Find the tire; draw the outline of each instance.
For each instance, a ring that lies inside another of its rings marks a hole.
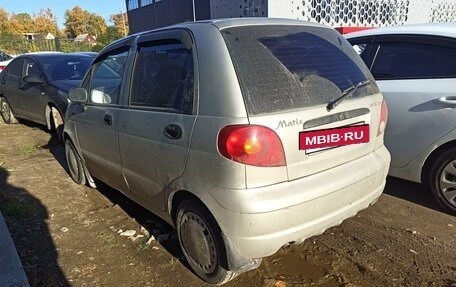
[[[176,224],[178,237],[180,245],[189,265],[198,276],[206,282],[211,284],[220,285],[225,283],[235,278],[238,274],[227,269],[226,250],[221,231],[211,214],[201,203],[193,200],[186,200],[179,205],[177,213]]]
[[[82,161],[75,148],[71,141],[67,140],[66,139],[65,146],[65,152],[68,169],[70,175],[74,182],[81,185],[85,185],[86,183],[86,177],[85,175]]]
[[[9,104],[5,98],[1,96],[0,101],[0,109],[3,120],[6,124],[12,124],[17,123],[17,120],[13,114]]]
[[[55,108],[51,108],[51,114],[50,112],[51,122],[51,128],[55,134],[55,135],[60,143],[63,143],[63,135],[64,123],[63,118],[59,111]]]
[[[430,169],[429,176],[427,179],[427,184],[432,192],[438,203],[444,208],[451,213],[456,214],[456,148],[452,148],[440,154],[436,159]]]

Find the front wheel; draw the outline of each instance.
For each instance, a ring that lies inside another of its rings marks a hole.
[[[71,141],[67,140],[65,142],[65,151],[68,169],[71,177],[77,184],[84,185],[86,182],[86,177],[85,175],[82,161],[75,148]]]
[[[17,120],[13,114],[9,104],[5,98],[1,96],[0,101],[0,110],[3,120],[6,124],[10,124],[17,123]]]
[[[178,209],[177,214],[176,224],[179,241],[183,252],[190,266],[197,275],[207,283],[219,285],[226,283],[236,277],[237,273],[227,270],[226,250],[220,229],[215,220],[207,209],[200,202],[187,200],[181,203]]]
[[[427,184],[428,184],[434,196],[438,200],[439,204],[452,213],[456,214],[456,148],[451,148],[438,156],[430,170]]]
[[[51,108],[51,115],[50,113],[51,119],[51,128],[54,132],[57,138],[60,143],[63,143],[63,135],[64,123],[63,118],[59,111],[55,108]]]

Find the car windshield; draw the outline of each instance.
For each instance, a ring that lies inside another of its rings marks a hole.
[[[312,27],[294,26],[249,26],[247,27],[236,27],[225,29],[222,34],[227,44],[230,54],[239,77],[247,108],[249,114],[261,114],[303,108],[327,103],[341,96],[342,91],[359,82],[372,78],[369,71],[348,42],[333,30]],[[369,85],[357,90],[352,97],[359,97],[368,95],[377,91],[376,85]]]
[[[90,65],[93,60],[93,57],[76,57],[53,57],[41,59],[40,61],[44,68],[46,74],[51,81],[68,80],[81,80],[84,76]]]

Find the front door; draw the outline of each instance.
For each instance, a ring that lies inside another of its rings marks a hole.
[[[76,130],[80,148],[87,167],[92,176],[123,192],[128,191],[128,187],[125,182],[122,172],[118,138],[119,118],[121,107],[118,103],[123,81],[125,66],[129,47],[125,47],[124,49],[116,50],[102,58],[98,58],[98,62],[93,65],[83,85],[88,92],[89,99],[80,113],[72,115],[72,119],[76,124]]]

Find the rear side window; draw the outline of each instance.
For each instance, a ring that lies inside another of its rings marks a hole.
[[[247,108],[248,114],[259,114],[296,109],[325,104],[341,95],[344,90],[362,81],[373,78],[367,68],[348,42],[339,34],[331,29],[297,26],[251,26],[224,29],[222,33],[234,64],[239,80]],[[374,83],[358,90],[352,97],[364,96],[379,91]]]
[[[23,64],[24,62],[23,58],[18,58],[20,59],[13,60],[7,67],[7,73],[10,75],[17,77],[22,77],[23,68]]]
[[[176,40],[160,41],[160,43],[145,43],[139,49],[136,60],[133,77],[133,84],[130,99],[130,105],[155,108],[165,111],[174,112],[191,113],[193,108],[193,59],[191,50]]]
[[[421,43],[410,43],[387,42],[379,44],[378,52],[372,67],[372,73],[377,80],[421,79],[432,78],[452,78],[456,77],[456,71],[454,67],[456,66],[456,47],[443,46]]]

